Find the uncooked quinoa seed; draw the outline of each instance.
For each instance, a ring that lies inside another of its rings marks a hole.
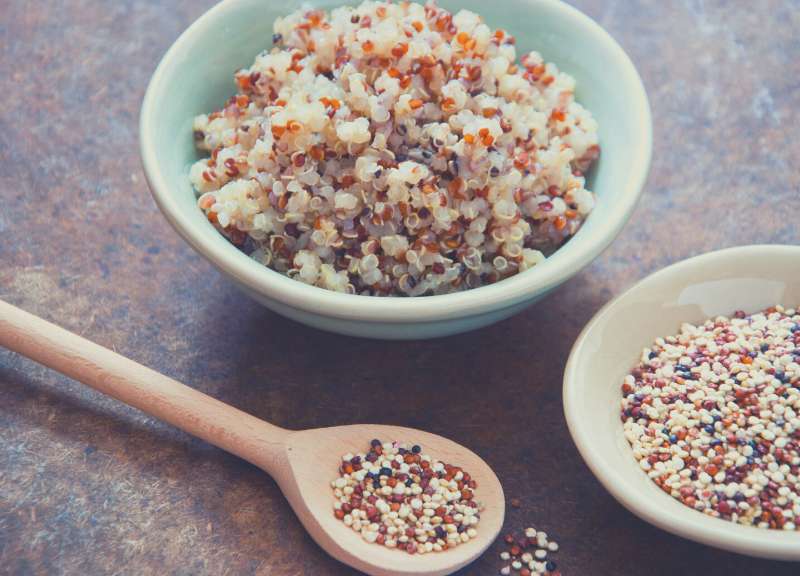
[[[474,497],[474,491],[477,485],[467,472],[455,466],[440,462],[423,453],[421,446],[394,442],[382,442],[376,439],[372,441],[368,452],[343,455],[338,478],[330,484],[335,494],[334,513],[336,517],[357,532],[368,542],[392,548],[399,548],[411,554],[443,551],[469,541],[476,536],[481,509]]]
[[[260,263],[305,283],[336,291],[372,295],[421,295],[447,293],[492,283],[535,266],[579,229],[595,204],[594,194],[586,189],[584,174],[599,154],[596,120],[574,98],[575,80],[533,51],[517,59],[514,37],[502,30],[491,30],[478,15],[462,9],[455,16],[433,4],[366,2],[357,7],[344,6],[331,11],[301,10],[274,22],[273,47],[257,56],[252,66],[235,74],[238,91],[221,110],[194,119],[194,134],[198,148],[209,156],[192,165],[190,179],[199,196],[198,205],[216,228]]]
[[[679,335],[657,339],[652,347],[644,350],[639,365],[624,379],[622,409],[624,433],[642,470],[663,490],[687,506],[714,517],[761,528],[798,530],[800,513],[800,313],[778,306],[750,316],[738,311],[733,318],[718,317],[698,326],[683,324]]]
[[[549,540],[547,532],[539,531],[532,527],[528,527],[524,531],[523,535],[518,537],[512,533],[506,534],[503,539],[507,549],[500,553],[500,559],[504,561],[504,565],[500,568],[499,573],[504,576],[514,574],[522,576],[562,576],[555,561],[548,558],[548,554],[558,552],[559,546],[555,541]]]

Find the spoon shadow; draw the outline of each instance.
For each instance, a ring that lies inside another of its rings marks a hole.
[[[150,555],[137,548],[131,549],[133,540],[145,547],[157,545],[158,537],[144,536],[154,524],[194,546],[198,539],[213,547],[228,546],[241,549],[240,558],[261,565],[280,546],[302,546],[311,565],[320,565],[326,556],[298,523],[284,523],[279,520],[295,516],[274,480],[257,467],[193,437],[90,390],[62,376],[0,350],[0,419],[4,448],[0,456],[5,472],[14,475],[15,483],[5,485],[10,508],[0,506],[0,525],[30,532],[32,526],[41,526],[40,535],[48,534],[47,561],[54,572],[60,572],[57,548],[66,545],[89,552],[97,542],[115,539],[114,547],[91,552],[95,559],[124,550],[129,554],[143,554],[142,561]],[[0,564],[24,562],[26,551],[9,538],[8,547],[0,546]],[[338,564],[330,575],[349,576],[357,572]],[[116,508],[126,511],[121,517]]]
[[[228,464],[235,463],[243,469],[249,469],[255,472],[258,468],[234,456],[140,412],[72,381],[54,372],[46,371],[48,384],[38,374],[33,376],[15,368],[8,368],[0,364],[0,416],[8,423],[8,429],[13,431],[15,418],[24,421],[25,428],[49,431],[48,438],[61,438],[85,446],[83,453],[86,458],[119,453],[121,439],[125,440],[126,466],[133,466],[136,472],[146,475],[174,473],[172,468],[153,468],[150,456],[154,450],[162,451],[166,458],[188,458],[192,460],[205,460],[210,458]],[[169,480],[178,480],[180,476],[169,476]],[[34,367],[33,362],[24,361]]]

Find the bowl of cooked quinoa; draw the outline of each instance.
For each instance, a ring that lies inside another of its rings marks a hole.
[[[649,276],[610,302],[591,320],[576,341],[565,370],[563,394],[566,419],[580,453],[596,477],[620,503],[649,523],[685,538],[743,554],[767,558],[800,561],[800,266],[800,246],[758,245],[719,250],[678,262]]]
[[[616,237],[635,205],[649,170],[652,142],[650,110],[644,88],[629,58],[605,31],[576,9],[555,0],[511,0],[489,7],[477,2],[266,3],[256,0],[230,0],[213,8],[194,23],[167,52],[153,76],[142,107],[140,133],[143,164],[155,201],[172,225],[199,252],[269,309],[304,323],[334,332],[378,338],[422,338],[451,334],[493,323],[525,308],[587,265]]]

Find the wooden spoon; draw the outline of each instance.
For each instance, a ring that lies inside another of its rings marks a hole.
[[[344,563],[374,576],[404,575],[427,576],[450,574],[480,556],[498,535],[503,523],[505,508],[503,490],[496,476],[487,464],[470,450],[440,436],[409,428],[379,425],[355,425],[300,431],[291,431],[277,427],[204,394],[26,312],[0,301],[0,345],[36,361],[175,426],[258,466],[273,477],[309,534],[327,553]],[[443,552],[417,555],[367,542],[333,516],[333,494],[329,483],[337,476],[342,454],[364,452],[373,438],[411,442],[422,445],[426,453],[440,460],[462,467],[478,482],[475,497],[484,505],[476,539]]]

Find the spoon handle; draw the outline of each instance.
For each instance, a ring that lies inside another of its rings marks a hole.
[[[200,392],[92,342],[0,300],[0,345],[68,376],[255,464],[274,475],[282,464],[284,441],[290,433]]]

